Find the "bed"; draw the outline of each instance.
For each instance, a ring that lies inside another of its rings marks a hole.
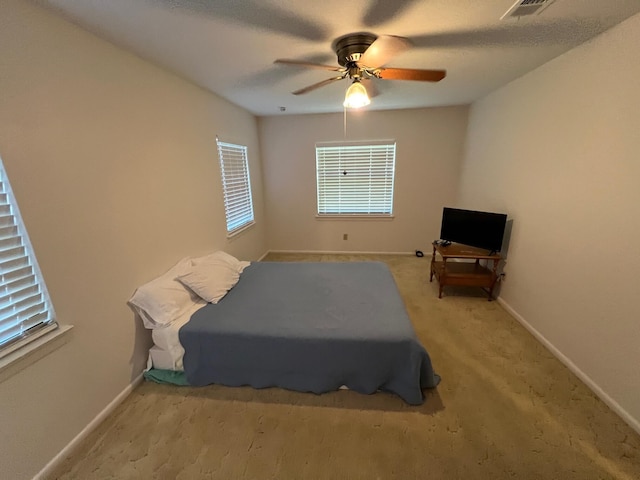
[[[343,386],[366,395],[381,390],[395,393],[410,404],[421,404],[424,400],[422,389],[435,387],[440,380],[433,370],[428,353],[417,339],[392,275],[387,266],[380,262],[255,262],[244,268],[236,284],[218,302],[194,305],[169,325],[154,330],[153,368],[146,377],[195,386],[218,384],[232,386],[248,385],[258,388],[275,386],[298,391],[320,393],[335,390]],[[173,373],[169,378],[163,366]]]

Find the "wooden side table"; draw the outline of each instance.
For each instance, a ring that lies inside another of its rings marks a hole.
[[[434,275],[439,283],[439,298],[442,298],[443,286],[472,286],[482,288],[488,295],[489,302],[493,299],[493,291],[498,278],[497,269],[501,258],[500,254],[493,254],[486,250],[461,244],[452,243],[446,247],[434,242],[430,270],[430,282],[432,282]],[[488,268],[488,261],[486,266],[480,264],[480,260],[492,261],[492,268]],[[454,259],[463,259],[463,262],[450,261]],[[437,260],[438,254],[442,260]],[[474,260],[473,263],[467,260]]]

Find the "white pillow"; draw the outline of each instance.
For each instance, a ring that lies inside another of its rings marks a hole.
[[[192,263],[197,266],[202,264],[215,265],[222,265],[230,267],[239,274],[251,263],[247,261],[240,261],[231,255],[223,251],[217,251],[213,253],[205,256],[192,259]]]
[[[237,269],[223,262],[217,263],[200,263],[193,266],[190,271],[178,276],[177,280],[197,294],[200,297],[208,302],[216,304],[220,301],[233,286],[238,282],[240,274]]]
[[[184,258],[163,275],[141,286],[136,290],[129,303],[140,316],[145,327],[151,329],[167,325],[179,317],[193,305],[198,299],[194,294],[175,278],[189,271],[192,267],[191,258]]]
[[[129,304],[142,320],[144,327],[148,329],[152,329],[162,326],[156,323],[146,312],[145,310],[132,303],[130,299]]]

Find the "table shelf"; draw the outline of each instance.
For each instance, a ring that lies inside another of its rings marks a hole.
[[[439,298],[441,298],[444,286],[467,286],[484,288],[490,302],[493,298],[493,291],[498,278],[497,268],[502,256],[485,250],[460,244],[452,244],[445,246],[433,243],[433,254],[430,267],[430,283],[435,277],[439,284]],[[486,260],[487,266],[481,264],[480,260]],[[438,256],[442,259],[437,261]]]

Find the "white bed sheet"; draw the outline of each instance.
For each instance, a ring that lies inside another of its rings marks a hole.
[[[197,302],[181,316],[170,324],[161,328],[156,328],[152,330],[152,337],[154,344],[149,353],[148,368],[164,369],[178,371],[183,371],[183,361],[184,349],[180,343],[179,338],[179,331],[181,327],[189,321],[193,313],[207,304],[203,299]]]

